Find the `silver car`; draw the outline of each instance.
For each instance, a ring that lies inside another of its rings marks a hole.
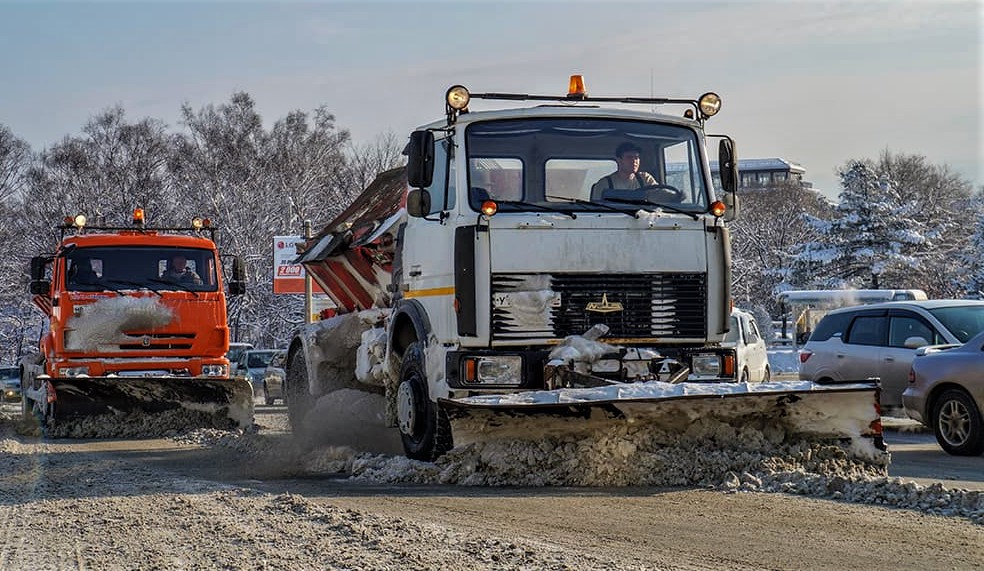
[[[903,402],[908,416],[932,428],[941,447],[952,455],[975,456],[984,452],[984,350],[984,333],[980,333],[963,345],[945,350],[926,349],[919,352],[913,361],[908,385],[903,394]]]
[[[275,353],[265,370],[263,384],[263,397],[266,405],[273,405],[276,399],[284,400],[283,391],[286,363],[287,350],[280,350]]]
[[[962,344],[984,329],[984,301],[960,300],[923,300],[919,301],[890,302],[845,308],[830,312],[820,321],[800,353],[800,379],[818,382],[849,381],[877,378],[881,380],[881,404],[887,411],[902,410],[902,393],[907,388],[909,371],[917,349],[929,345]]]

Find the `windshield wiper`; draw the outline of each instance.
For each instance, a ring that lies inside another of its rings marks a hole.
[[[559,214],[570,216],[573,220],[577,218],[576,213],[563,210],[546,206],[541,204],[522,201],[498,201],[499,204],[513,204],[529,208],[537,209],[543,211]]]
[[[695,220],[699,220],[699,217],[696,213],[684,210],[667,204],[654,202],[644,199],[638,199],[618,198],[613,197],[605,199],[606,201],[644,206],[650,206],[669,210],[673,212],[687,215],[691,217]]]
[[[637,211],[629,211],[617,208],[611,205],[600,202],[594,202],[576,198],[569,197],[551,196],[548,195],[547,198],[558,200],[563,200],[580,205],[595,207],[595,206],[600,207],[609,211],[615,212],[631,216],[635,218],[639,218]]]
[[[178,289],[189,292],[193,293],[196,297],[200,297],[200,296],[197,290],[192,289],[187,285],[176,281],[154,278],[149,278],[148,281],[152,283],[163,284],[167,286],[174,286]],[[161,295],[158,290],[152,290]]]
[[[113,283],[126,285],[135,287],[139,289],[143,289],[153,291],[158,295],[161,296],[159,292],[148,287],[145,283],[130,280],[113,279],[109,280],[105,280]]]

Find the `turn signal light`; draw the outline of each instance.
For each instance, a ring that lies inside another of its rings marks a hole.
[[[481,210],[482,213],[487,216],[490,217],[496,214],[498,208],[496,202],[491,200],[487,200],[482,203]]]
[[[723,216],[726,210],[725,204],[721,201],[714,201],[710,206],[710,211],[714,216],[719,218]]]

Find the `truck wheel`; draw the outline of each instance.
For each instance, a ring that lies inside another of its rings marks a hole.
[[[398,424],[406,456],[411,459],[431,461],[451,449],[451,435],[449,419],[445,415],[438,413],[438,407],[428,396],[425,360],[422,344],[418,341],[411,344],[404,353],[400,373],[400,383],[398,387],[397,400]]]
[[[984,452],[984,424],[979,411],[973,399],[964,391],[957,389],[949,389],[942,393],[933,406],[931,420],[938,443],[949,454],[961,456],[976,456]]]
[[[304,420],[312,406],[312,397],[309,390],[308,375],[304,352],[301,348],[291,356],[288,363],[284,382],[285,386],[283,390],[285,403],[288,410],[288,420],[295,437],[304,438]]]
[[[743,368],[743,369],[740,376],[740,382],[743,383],[748,383],[750,380],[750,376],[749,372],[747,368]]]

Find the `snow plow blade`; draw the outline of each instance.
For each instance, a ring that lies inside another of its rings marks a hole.
[[[439,400],[440,411],[449,418],[455,447],[498,440],[534,441],[554,437],[586,437],[623,424],[633,433],[658,434],[663,443],[685,434],[696,424],[718,423],[736,428],[757,430],[776,443],[794,440],[837,443],[847,450],[849,456],[878,465],[888,464],[882,436],[877,383],[871,382],[825,385],[798,381],[790,382],[717,384],[652,382],[623,384],[597,388],[575,388]],[[704,435],[713,440],[714,432],[705,430]]]
[[[47,378],[49,407],[44,432],[59,436],[90,437],[146,435],[154,436],[161,432],[199,428],[247,428],[253,424],[253,394],[251,385],[243,379],[164,377],[77,377],[77,378]]]

